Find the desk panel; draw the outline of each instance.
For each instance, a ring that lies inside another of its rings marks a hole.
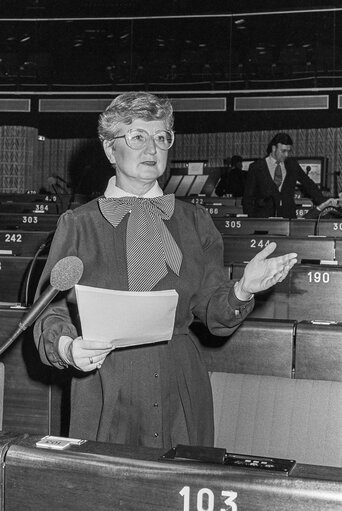
[[[30,268],[32,257],[24,257],[0,256],[0,302],[5,302],[26,303],[26,286]],[[39,279],[46,262],[46,256],[39,256],[36,260],[32,269],[29,286],[28,287],[28,303],[32,303]]]
[[[237,235],[243,235],[258,234],[262,235],[267,234],[287,236],[289,235],[290,227],[289,219],[266,219],[256,218],[258,219],[243,217],[233,218],[229,219],[223,217],[213,216],[214,223],[218,229],[222,234]]]
[[[45,243],[51,235],[53,234],[45,231],[29,231],[10,230],[6,231],[0,231],[0,255],[27,256],[34,256],[39,248]]]
[[[338,381],[342,383],[342,323],[333,324],[319,324],[306,321],[298,323],[296,331],[296,350],[295,354],[296,366],[296,378],[316,380]],[[342,402],[340,409],[335,412],[342,414]]]
[[[12,441],[4,457],[4,493],[5,511],[17,511],[21,509],[31,509],[37,511],[56,510],[89,511],[128,510],[141,511],[219,510],[258,511],[311,511],[315,509],[322,511],[336,511],[342,508],[342,469],[299,464],[295,467],[289,477],[262,473],[256,470],[241,469],[204,463],[188,462],[158,462],[159,457],[164,453],[160,450],[125,447],[111,444],[88,442],[79,446],[73,446],[67,451],[57,451],[35,448],[35,442],[39,437],[27,437]]]
[[[338,238],[342,238],[342,219],[320,219],[319,223],[317,223],[317,234],[324,236],[328,236]]]
[[[297,264],[289,273],[286,279],[282,282],[277,284],[268,290],[255,295],[255,307],[249,317],[279,319],[288,319],[300,321],[310,320],[335,321],[342,321],[341,297],[342,283],[342,267],[326,265],[313,265]],[[232,278],[241,278],[245,264],[235,262],[232,266]]]
[[[296,265],[291,271],[289,275],[289,318],[302,320],[342,321],[341,295],[342,291],[342,267],[334,267],[323,265]]]
[[[277,247],[275,251],[272,255],[276,256],[295,251],[298,255],[298,261],[307,260],[329,260],[333,261],[335,257],[335,240],[333,239],[318,237],[310,237],[298,238],[274,236],[253,235],[245,236],[227,236],[223,235],[224,247],[224,263],[229,264],[233,262],[242,262],[251,260],[256,254],[272,241],[277,243]]]
[[[66,372],[51,368],[41,363],[32,335],[32,331],[28,328],[0,357],[0,361],[4,363],[5,373],[3,423],[3,430],[15,432],[25,432],[35,434],[47,434],[52,432],[56,434],[67,433],[68,409],[68,394],[69,376]],[[26,311],[7,308],[0,308],[0,348],[15,331],[23,315]],[[63,422],[61,411],[63,409]]]
[[[0,193],[0,203],[3,204],[17,202],[22,202],[45,203],[56,202],[59,200],[57,195],[53,194],[48,194],[26,193]],[[69,196],[70,201],[71,196]]]
[[[290,222],[290,236],[293,237],[303,237],[317,234],[316,231],[316,220],[310,219],[291,219]]]
[[[55,230],[59,216],[60,215],[39,213],[35,214],[14,214],[0,213],[0,230],[24,230],[37,231],[41,230],[46,231],[51,231]]]
[[[2,213],[35,214],[33,213],[44,214],[58,214],[59,210],[58,203],[54,202],[43,202],[39,203],[33,202],[15,202],[11,203],[10,202],[6,203],[0,203],[0,212]]]
[[[237,330],[229,337],[212,336],[202,323],[194,323],[191,328],[199,340],[198,345],[208,368],[209,372],[218,372],[248,374],[255,374],[271,376],[278,376],[291,378],[293,365],[293,344],[294,322],[285,320],[265,320],[247,318]]]
[[[242,207],[240,206],[232,206],[216,205],[213,203],[212,205],[206,204],[204,204],[205,209],[208,211],[211,216],[216,217],[227,217],[234,216],[238,214],[242,214]]]

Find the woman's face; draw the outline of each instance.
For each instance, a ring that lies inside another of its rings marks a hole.
[[[109,161],[116,165],[117,186],[129,192],[134,185],[141,186],[148,186],[153,184],[164,172],[166,168],[168,154],[168,150],[163,150],[157,147],[152,137],[150,137],[145,147],[141,149],[137,150],[130,148],[126,143],[125,138],[120,138],[110,142],[104,143],[104,148]],[[161,120],[147,121],[136,119],[130,125],[122,124],[116,136],[123,135],[132,129],[142,129],[153,135],[156,131],[166,129],[165,123]]]

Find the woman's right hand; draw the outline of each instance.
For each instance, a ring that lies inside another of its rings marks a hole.
[[[112,345],[109,345],[107,341],[99,341],[85,340],[80,336],[74,339],[64,336],[60,338],[59,347],[59,352],[64,361],[73,366],[77,369],[86,372],[92,371],[101,367],[107,355],[114,349]]]

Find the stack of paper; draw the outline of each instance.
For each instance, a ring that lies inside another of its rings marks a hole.
[[[87,340],[103,340],[108,341],[115,347],[122,347],[170,340],[173,334],[176,308],[178,301],[178,293],[174,290],[143,292],[132,292],[111,290],[80,285],[76,285],[75,288],[83,338]]]

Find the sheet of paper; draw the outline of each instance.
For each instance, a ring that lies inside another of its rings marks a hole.
[[[202,175],[203,173],[204,163],[202,162],[189,162],[188,167],[188,174],[191,175]]]
[[[143,292],[134,292],[110,290],[88,286],[76,285],[75,288],[83,338],[89,340],[105,340],[117,347],[122,347],[170,340],[173,335],[175,315],[178,299],[178,293],[174,290]]]

